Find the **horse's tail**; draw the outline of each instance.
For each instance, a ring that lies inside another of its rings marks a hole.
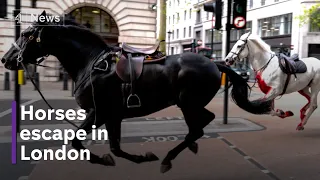
[[[231,92],[231,96],[233,100],[238,106],[244,110],[253,114],[265,114],[271,111],[272,109],[272,100],[266,100],[260,99],[251,101],[249,100],[249,96],[248,89],[250,89],[250,87],[247,83],[245,79],[244,79],[234,71],[228,67],[224,65],[218,64],[216,64],[221,72],[225,73],[230,79],[230,80],[234,87],[233,87]]]

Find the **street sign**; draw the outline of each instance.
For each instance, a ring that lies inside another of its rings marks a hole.
[[[233,23],[236,28],[241,28],[245,26],[246,24],[246,20],[244,19],[245,18],[240,16],[235,18]]]

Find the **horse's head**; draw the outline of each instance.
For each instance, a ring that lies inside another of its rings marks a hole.
[[[232,65],[236,60],[241,61],[245,58],[248,57],[249,53],[249,47],[248,43],[249,39],[248,39],[251,34],[252,33],[247,33],[243,35],[242,35],[239,40],[235,43],[228,55],[226,57],[226,64],[228,65]]]
[[[18,38],[16,42],[14,42],[12,46],[3,57],[1,61],[4,65],[5,68],[11,70],[16,70],[20,68],[19,62],[23,62],[25,64],[36,64],[38,58],[43,57],[47,54],[45,52],[42,48],[41,38],[41,34],[43,29],[46,25],[45,23],[41,23],[41,21],[36,22],[38,23],[33,23],[32,25],[22,32],[20,37]],[[41,15],[46,15],[46,11],[43,11]]]
[[[272,53],[270,46],[263,41],[260,37],[253,34],[249,32],[242,35],[232,48],[228,55],[226,57],[226,64],[231,65],[236,61],[242,61],[246,58],[247,58],[252,61],[252,58],[256,58],[261,61],[262,61],[261,56],[265,53]]]

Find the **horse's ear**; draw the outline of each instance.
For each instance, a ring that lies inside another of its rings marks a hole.
[[[42,21],[47,18],[42,18],[47,16],[45,15],[47,15],[45,9],[38,17],[38,22],[37,23],[38,25],[42,25],[46,24],[46,21]]]
[[[46,16],[46,11],[45,10],[39,15],[42,16]]]

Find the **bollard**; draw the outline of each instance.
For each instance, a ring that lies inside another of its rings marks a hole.
[[[40,83],[39,78],[39,74],[37,71],[34,75],[34,82],[36,86],[34,89],[35,90],[37,90],[37,88],[36,88],[37,86],[40,91]]]
[[[24,71],[22,70],[18,70],[18,84],[20,85],[24,85],[25,83]]]
[[[63,77],[63,90],[68,90],[68,73],[66,72],[64,72]]]
[[[4,77],[4,90],[10,90],[10,73],[9,72],[5,72]]]
[[[226,74],[224,73],[222,73],[221,82],[221,86],[225,86],[225,82]]]
[[[71,89],[72,87],[71,92],[71,96],[74,97],[74,94],[75,82],[72,81],[72,85]]]

